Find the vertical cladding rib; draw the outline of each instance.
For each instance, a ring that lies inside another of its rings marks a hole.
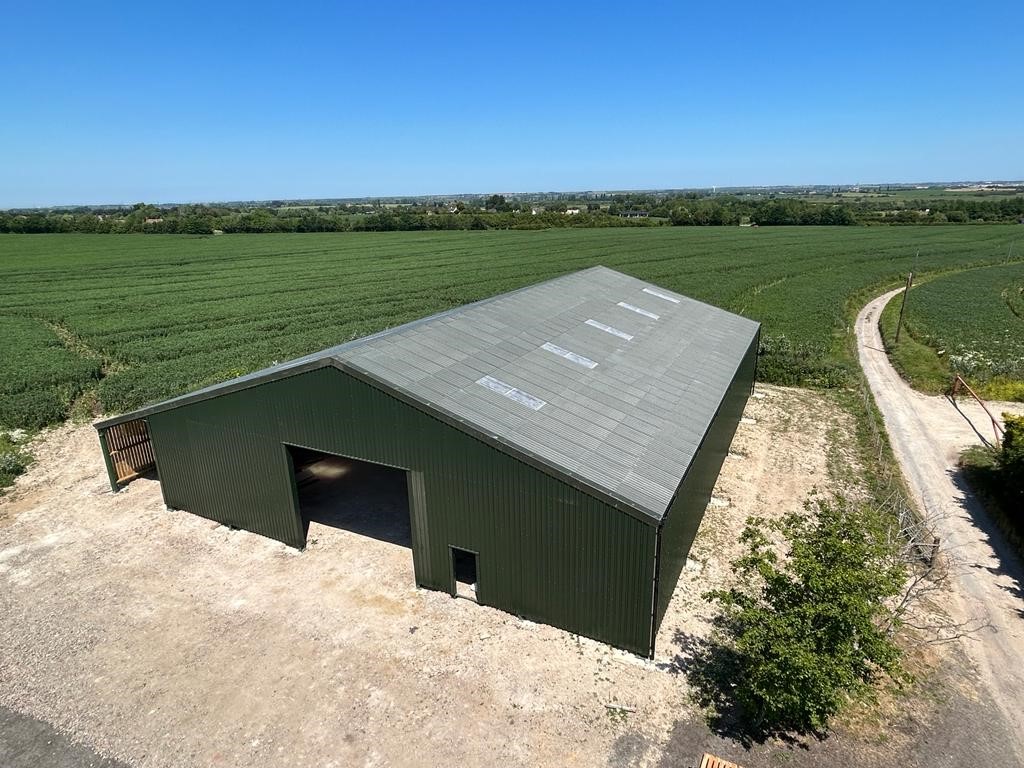
[[[755,374],[758,342],[756,337],[751,343],[730,384],[674,498],[666,514],[660,533],[660,550],[654,633],[660,625],[696,534],[753,385]]]

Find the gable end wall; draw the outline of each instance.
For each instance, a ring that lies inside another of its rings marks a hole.
[[[624,513],[335,368],[323,368],[147,416],[166,504],[300,547],[304,546],[285,443],[408,469],[415,578],[420,587],[449,591],[451,585],[449,545],[477,551],[480,602],[645,655],[649,652],[657,527]]]

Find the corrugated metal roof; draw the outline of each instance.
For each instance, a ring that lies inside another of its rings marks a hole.
[[[103,426],[332,363],[468,426],[500,445],[507,446],[655,520],[661,520],[759,326],[756,322],[603,267],[596,267],[436,315],[97,424]]]

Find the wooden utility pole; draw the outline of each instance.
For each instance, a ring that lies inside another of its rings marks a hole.
[[[906,287],[904,291],[895,338],[895,343],[899,343],[901,329],[904,317],[905,308],[907,300],[907,296],[912,285],[913,277],[913,272],[910,272],[908,276]]]

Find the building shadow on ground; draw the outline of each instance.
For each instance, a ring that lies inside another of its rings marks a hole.
[[[672,639],[679,651],[668,665],[669,671],[685,675],[693,691],[694,700],[707,714],[707,726],[716,736],[737,742],[746,749],[769,741],[799,749],[809,749],[812,744],[823,740],[828,734],[807,730],[785,730],[769,727],[759,718],[758,713],[747,711],[737,698],[737,675],[742,668],[741,658],[735,650],[718,640],[698,637],[677,629]]]

